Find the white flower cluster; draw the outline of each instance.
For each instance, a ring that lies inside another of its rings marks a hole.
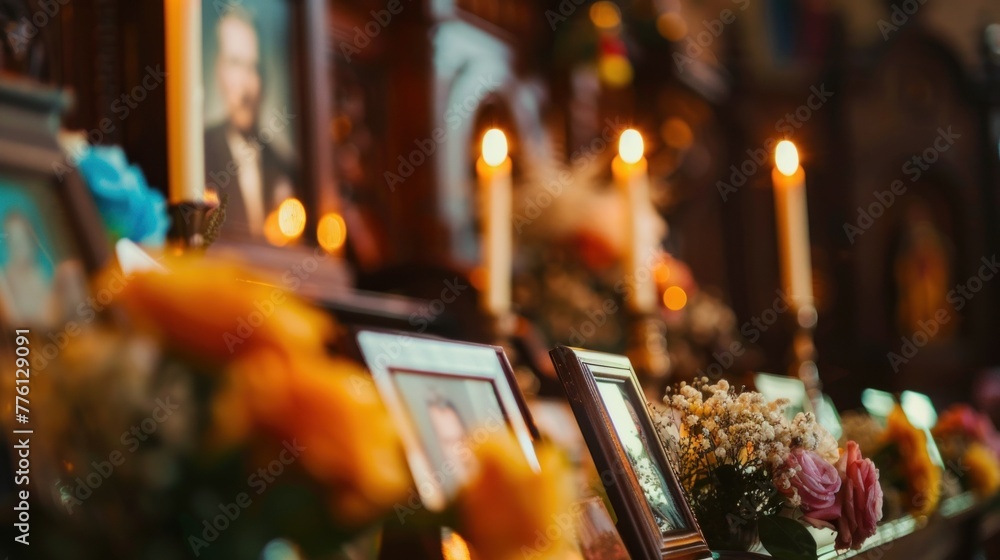
[[[686,487],[694,487],[697,482],[712,477],[714,470],[723,465],[736,466],[738,472],[749,473],[764,469],[778,488],[789,488],[788,480],[796,473],[785,464],[793,448],[801,448],[815,452],[831,463],[835,463],[839,455],[837,442],[830,433],[819,425],[811,413],[800,413],[790,420],[785,416],[786,400],[767,402],[761,393],[749,391],[735,391],[725,379],[709,385],[707,378],[700,378],[690,384],[682,383],[663,398],[667,408],[654,414],[658,433],[664,445],[671,453]],[[798,496],[792,495],[792,505],[797,505]]]

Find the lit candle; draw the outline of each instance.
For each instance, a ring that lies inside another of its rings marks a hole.
[[[800,313],[799,321],[802,327],[811,327],[815,321],[813,302],[811,261],[804,171],[800,165],[796,147],[791,141],[780,141],[775,150],[775,168],[772,173],[775,207],[781,262],[783,287],[786,293],[792,300],[798,312],[807,311],[810,313]]]
[[[509,312],[511,303],[512,252],[512,165],[509,157],[506,136],[498,129],[489,129],[482,139],[482,154],[476,166],[480,189],[481,213],[483,226],[482,237],[482,249],[485,284],[481,301],[484,310],[495,317],[502,317]]]
[[[204,120],[203,116],[201,0],[165,0],[166,76],[168,157],[170,188],[170,202],[174,204],[185,202],[204,202],[205,173],[204,168]]]
[[[624,256],[624,266],[628,281],[633,289],[627,300],[628,307],[633,311],[641,313],[651,313],[655,311],[658,298],[653,271],[643,263],[643,259],[648,259],[655,250],[656,240],[652,238],[653,224],[650,220],[650,202],[648,169],[644,154],[643,138],[639,132],[633,129],[627,129],[621,134],[619,145],[619,154],[613,159],[612,168],[615,184],[621,189],[626,205],[626,244]]]

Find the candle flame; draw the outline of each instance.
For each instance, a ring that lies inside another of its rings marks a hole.
[[[494,167],[498,166],[506,160],[508,152],[508,146],[506,138],[503,132],[498,129],[494,128],[489,130],[484,134],[482,142],[482,157],[486,164]]]
[[[783,140],[776,145],[775,154],[775,162],[776,166],[781,173],[787,176],[792,176],[798,168],[799,164],[799,159],[796,147],[791,141]]]
[[[621,134],[619,144],[619,155],[623,161],[629,164],[635,164],[643,157],[644,149],[643,139],[640,133],[634,129],[627,129]]]

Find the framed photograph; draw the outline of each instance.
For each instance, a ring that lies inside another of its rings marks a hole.
[[[576,531],[576,541],[583,560],[629,560],[629,555],[612,519],[600,497],[591,497],[579,503]]]
[[[642,391],[630,362],[626,357],[560,346],[552,350],[550,354],[602,481],[615,517],[618,531],[632,558],[637,560],[676,559],[690,560],[711,558],[711,554],[653,426]]]
[[[67,101],[62,93],[32,85],[8,82],[0,84],[0,323],[9,329],[33,328],[43,331],[77,328],[95,317],[98,309],[88,302],[88,275],[104,263],[108,255],[108,247],[97,210],[84,185],[67,160],[57,142],[55,124]]]
[[[278,244],[278,207],[289,198],[299,199],[305,211],[306,239],[313,236],[319,216],[336,207],[329,142],[329,76],[325,68],[325,1],[318,0],[202,0],[202,64],[204,99],[206,195],[225,204],[225,220],[219,231],[219,240]]]
[[[509,429],[518,441],[528,462],[537,470],[538,464],[532,442],[538,435],[522,396],[514,381],[512,370],[502,348],[391,332],[363,330],[355,334],[358,347],[372,374],[377,388],[399,429],[418,493],[425,506],[432,511],[442,510],[469,474],[474,458],[472,446],[498,431]]]

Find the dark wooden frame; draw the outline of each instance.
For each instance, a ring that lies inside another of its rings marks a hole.
[[[411,421],[404,402],[393,377],[396,372],[414,373],[423,375],[489,381],[496,392],[499,404],[507,422],[529,462],[535,469],[539,468],[533,445],[539,436],[523,396],[516,383],[511,366],[502,348],[497,346],[460,342],[435,337],[372,329],[357,330],[354,337],[358,351],[368,365],[377,388],[400,433],[419,496],[427,509],[433,511],[441,510],[447,500],[443,489],[433,476],[425,476],[433,472],[433,467]],[[496,368],[488,368],[480,364],[480,360],[496,360]]]
[[[645,397],[629,360],[623,356],[559,346],[549,352],[598,471],[617,518],[617,528],[632,558],[636,560],[693,560],[713,557],[657,435],[646,405]],[[600,395],[597,383],[599,378],[625,384],[626,393],[639,417],[640,428],[647,434],[648,452],[664,476],[689,528],[661,533]]]
[[[60,116],[70,102],[68,96],[60,91],[40,86],[30,82],[9,81],[0,83],[0,173],[28,175],[42,179],[64,209],[71,235],[75,238],[75,244],[87,273],[94,273],[107,263],[110,254],[110,246],[97,208],[84,183],[57,141],[57,125]]]

